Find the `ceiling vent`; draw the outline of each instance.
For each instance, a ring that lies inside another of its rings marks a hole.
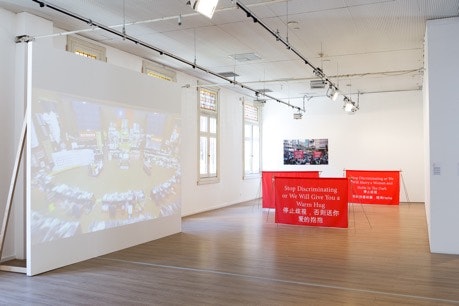
[[[264,93],[272,92],[272,90],[268,88],[264,88],[262,89],[256,89],[257,92]]]
[[[241,54],[237,54],[229,55],[229,57],[239,62],[244,62],[257,60],[261,59],[261,57],[254,53],[239,53]]]
[[[310,83],[310,88],[313,89],[321,89],[325,88],[326,82],[322,80],[311,80]]]
[[[233,72],[220,72],[222,73],[217,73],[221,76],[228,78],[233,78],[239,76],[239,75]]]

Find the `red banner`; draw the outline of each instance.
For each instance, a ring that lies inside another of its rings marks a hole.
[[[348,178],[349,188],[348,199],[349,203],[376,204],[397,205],[399,204],[400,184],[400,171],[370,171],[346,170],[346,177]]]
[[[262,171],[262,208],[275,208],[274,193],[274,181],[277,176],[288,177],[304,177],[319,178],[319,171]]]
[[[275,201],[276,205],[275,220],[278,223],[311,226],[348,228],[348,212],[347,197],[348,183],[346,178],[293,178],[277,177],[275,181]]]

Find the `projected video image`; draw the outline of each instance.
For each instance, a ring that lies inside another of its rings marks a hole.
[[[284,140],[284,165],[328,165],[328,139],[306,139],[304,140]]]
[[[32,244],[73,236],[180,213],[180,168],[179,159],[180,123],[177,115],[126,106],[120,106],[58,93],[35,90],[32,109],[32,125],[29,129],[31,136],[31,180]]]

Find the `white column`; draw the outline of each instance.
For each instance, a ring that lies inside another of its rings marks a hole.
[[[439,253],[459,254],[459,138],[458,134],[459,128],[459,70],[459,18],[444,19],[428,21],[426,32],[426,68],[424,92],[425,103],[426,145],[426,210],[429,232],[431,252]]]

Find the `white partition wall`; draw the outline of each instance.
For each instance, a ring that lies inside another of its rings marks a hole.
[[[426,149],[427,155],[425,167],[427,173],[426,188],[426,210],[429,232],[431,252],[459,254],[459,194],[458,190],[459,182],[459,139],[457,135],[459,128],[459,99],[457,93],[459,82],[459,18],[444,19],[428,21],[426,32],[426,74],[424,90],[425,101],[426,141]]]
[[[181,231],[180,145],[180,91],[177,84],[156,79],[128,70],[52,48],[38,41],[33,43],[32,58],[32,94],[29,103],[28,137],[27,240],[27,274],[32,275],[176,233]]]

